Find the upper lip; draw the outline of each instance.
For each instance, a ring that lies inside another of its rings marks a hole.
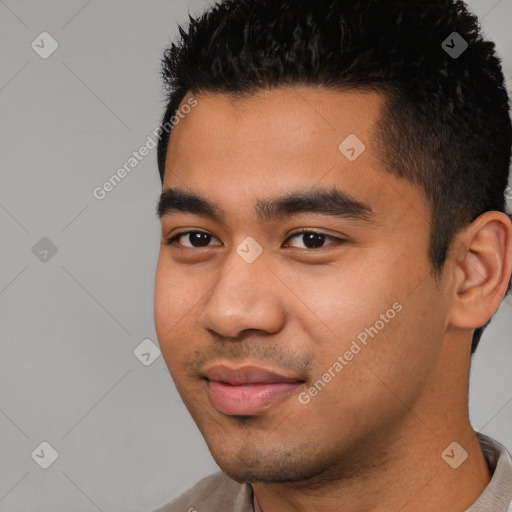
[[[204,375],[208,380],[221,382],[233,385],[277,383],[304,382],[304,380],[297,377],[289,377],[264,368],[253,366],[244,366],[237,368],[230,367],[226,365],[215,365],[204,371]]]

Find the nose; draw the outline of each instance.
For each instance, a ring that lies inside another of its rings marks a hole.
[[[280,291],[284,293],[285,287],[276,276],[263,262],[262,256],[250,264],[245,261],[236,252],[227,261],[222,273],[207,299],[206,304],[199,317],[200,326],[207,331],[213,331],[224,338],[238,339],[243,332],[249,330],[256,330],[271,334],[275,334],[283,328],[286,316],[283,301]]]

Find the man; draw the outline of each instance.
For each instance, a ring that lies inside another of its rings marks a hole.
[[[508,103],[500,62],[491,43],[482,39],[476,20],[461,1],[224,0],[191,23],[164,55],[163,74],[169,93],[157,154],[163,189],[158,208],[163,234],[155,282],[155,321],[160,346],[176,387],[222,471],[201,481],[159,511],[236,512],[340,511],[357,512],[512,511],[512,462],[501,444],[472,430],[468,413],[468,384],[471,358],[484,328],[506,296],[512,270],[512,223],[504,208],[512,138]]]

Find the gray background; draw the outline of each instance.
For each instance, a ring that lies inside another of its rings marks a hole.
[[[0,511],[151,511],[216,468],[203,440],[178,397],[161,356],[146,367],[133,353],[145,338],[157,343],[153,322],[153,279],[159,244],[159,225],[154,211],[160,188],[154,149],[102,200],[94,199],[93,189],[103,184],[142,145],[158,124],[164,106],[159,75],[161,53],[177,32],[176,24],[206,6],[205,1],[167,0],[125,1],[73,0],[0,0],[0,221],[1,225],[0,262],[1,359],[0,376]],[[512,299],[508,297],[485,334],[473,364],[470,403],[473,427],[499,439],[512,452],[512,342]],[[472,0],[469,7],[480,16],[485,34],[496,41],[510,86],[512,82],[511,0]],[[60,46],[44,60],[30,46],[44,30],[50,33]],[[50,452],[39,444],[46,440],[58,453],[58,459],[45,470],[35,462],[49,461]],[[45,241],[38,243],[45,236],[57,247],[57,253],[44,255]],[[146,360],[155,356],[154,347]]]

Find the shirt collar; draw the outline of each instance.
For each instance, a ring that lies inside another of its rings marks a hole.
[[[498,512],[512,512],[512,462],[509,454],[505,447],[493,439],[483,434],[477,432],[476,434],[488,465],[491,476],[490,482],[476,501],[466,512],[485,512],[490,510]]]
[[[253,504],[254,512],[262,512],[257,501],[255,494],[253,492]]]

